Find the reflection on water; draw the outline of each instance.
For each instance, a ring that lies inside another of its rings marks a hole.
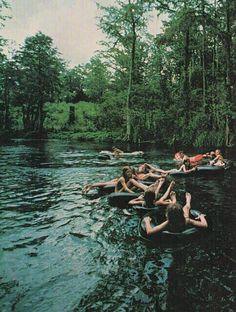
[[[205,213],[210,217],[212,225],[212,233],[200,240],[174,246],[161,245],[156,248],[151,248],[138,238],[137,227],[140,216],[133,213],[128,215],[122,210],[109,206],[105,197],[92,196],[82,196],[81,191],[83,185],[90,182],[108,180],[120,174],[122,166],[131,163],[135,165],[144,161],[151,162],[167,169],[173,166],[171,151],[147,147],[144,159],[97,160],[98,151],[110,148],[104,145],[84,144],[56,141],[29,141],[17,140],[0,147],[0,225],[1,245],[0,268],[0,297],[1,311],[165,311],[233,311],[234,302],[233,285],[235,274],[234,232],[236,215],[234,210],[236,174],[235,170],[215,176],[182,177],[176,178],[176,189],[180,202],[184,200],[184,192],[191,191],[193,199],[193,207]],[[231,153],[231,159],[235,159],[236,154]]]

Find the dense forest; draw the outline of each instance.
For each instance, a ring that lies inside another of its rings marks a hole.
[[[101,44],[101,48],[87,64],[79,64],[73,68],[69,67],[53,43],[53,39],[40,32],[31,37],[27,37],[20,47],[9,54],[4,53],[7,41],[0,36],[0,133],[9,135],[30,134],[40,137],[47,135],[69,136],[79,139],[114,140],[125,140],[131,142],[153,141],[171,145],[175,144],[199,146],[230,146],[235,144],[236,114],[236,2],[231,0],[116,0],[114,5],[105,7],[98,4],[102,13],[97,24],[107,37]],[[152,14],[164,16],[163,32],[154,36],[148,30]],[[8,17],[4,13],[9,5],[8,1],[0,0],[0,27],[6,27]]]

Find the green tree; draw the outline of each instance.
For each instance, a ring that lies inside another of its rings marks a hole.
[[[71,69],[65,69],[61,76],[61,81],[62,86],[60,98],[64,101],[72,103],[77,103],[77,102],[86,100],[87,98],[85,94],[83,86],[84,76],[84,67],[80,65],[78,65]]]
[[[102,100],[103,96],[106,91],[108,87],[109,81],[109,73],[106,66],[104,65],[98,56],[96,56],[91,59],[89,63],[86,64],[84,68],[84,72],[83,85],[85,94],[86,94],[91,101],[99,102]]]
[[[14,58],[18,69],[18,87],[16,99],[22,106],[24,129],[27,131],[34,131],[41,134],[43,130],[43,123],[45,116],[43,108],[45,103],[55,100],[56,96],[58,95],[61,82],[60,79],[60,75],[64,68],[64,64],[58,53],[57,49],[53,47],[53,42],[51,38],[39,32],[34,36],[26,38],[24,44],[16,54]]]
[[[137,40],[139,36],[141,36],[146,28],[147,18],[147,13],[149,10],[149,4],[144,1],[123,1],[117,0],[114,6],[104,7],[99,6],[103,11],[103,15],[98,24],[107,37],[107,41],[105,45],[108,49],[108,54],[113,60],[117,60],[117,55],[122,55],[123,60],[125,60],[124,55],[128,57],[128,68],[121,68],[121,70],[126,70],[127,80],[126,115],[126,138],[129,142],[131,139],[131,131],[132,125],[131,116],[131,112],[133,101],[133,89],[135,73],[137,72],[136,60],[137,52]],[[113,56],[113,51],[116,54]]]

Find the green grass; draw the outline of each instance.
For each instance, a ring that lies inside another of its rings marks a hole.
[[[49,103],[45,104],[44,111],[45,109],[46,117],[44,123],[44,128],[48,131],[57,132],[65,130],[68,130],[77,132],[96,131],[95,121],[97,116],[99,112],[99,108],[98,104],[87,102],[81,102],[73,104],[63,102],[61,103]],[[69,116],[70,106],[75,106],[75,122],[73,125],[69,125]]]

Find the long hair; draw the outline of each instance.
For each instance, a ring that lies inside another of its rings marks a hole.
[[[129,182],[128,181],[130,178],[127,173],[130,172],[132,175],[132,171],[131,167],[127,166],[125,166],[124,168],[123,166],[122,173],[123,178],[124,176],[125,182]]]
[[[175,231],[177,232],[181,230],[182,230],[185,225],[185,220],[182,207],[179,203],[172,203],[167,206],[166,213],[167,220],[169,221],[169,225],[171,230],[175,232]]]
[[[152,207],[154,205],[155,197],[155,191],[154,191],[151,189],[147,189],[144,194],[144,200],[147,207]]]

